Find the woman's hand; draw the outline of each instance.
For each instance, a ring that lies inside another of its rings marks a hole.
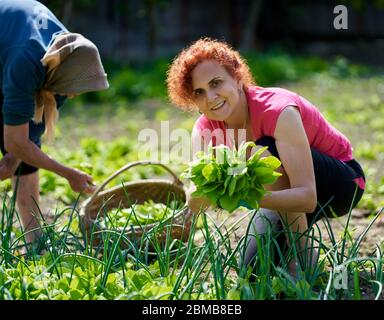
[[[4,125],[4,139],[5,149],[16,157],[32,166],[53,172],[67,179],[73,191],[78,192],[92,193],[97,188],[93,183],[91,176],[77,169],[64,166],[50,157],[39,149],[34,143],[29,140],[29,123],[16,126]],[[17,164],[13,163],[12,167]]]
[[[94,186],[93,180],[91,176],[77,169],[70,169],[69,173],[66,175],[66,179],[67,179],[73,191],[76,192],[93,193],[96,188],[95,184]]]
[[[17,159],[13,154],[9,153],[7,153],[0,161],[0,180],[4,180],[12,177],[14,174],[17,168],[21,162],[21,160]]]
[[[207,210],[210,205],[209,199],[200,197],[198,198],[190,197],[187,202],[188,206],[194,214],[198,214],[201,211]]]
[[[206,198],[202,197],[192,197],[192,193],[196,190],[196,188],[192,183],[190,187],[187,191],[187,204],[188,206],[194,214],[197,214],[207,209],[211,205],[210,201]]]

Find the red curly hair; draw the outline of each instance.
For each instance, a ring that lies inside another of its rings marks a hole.
[[[238,52],[233,49],[225,42],[209,38],[203,38],[196,41],[180,52],[173,61],[167,73],[167,85],[169,100],[175,105],[186,111],[193,111],[197,109],[193,101],[192,94],[193,89],[192,84],[191,72],[202,60],[214,60],[220,63],[232,77],[243,82],[243,86],[247,87],[255,84],[254,80],[248,66],[245,61]]]

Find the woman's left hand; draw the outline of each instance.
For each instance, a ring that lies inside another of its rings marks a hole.
[[[95,184],[94,184],[91,176],[77,169],[72,168],[69,173],[66,177],[73,191],[78,192],[90,193],[94,192],[96,188]]]
[[[0,161],[0,180],[4,180],[12,177],[14,174],[21,161],[14,156],[13,154],[9,153],[8,153],[4,155],[4,156]]]

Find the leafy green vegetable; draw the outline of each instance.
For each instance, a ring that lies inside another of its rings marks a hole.
[[[274,183],[281,174],[275,171],[281,164],[280,160],[274,156],[262,157],[260,156],[268,147],[259,148],[249,159],[246,159],[246,152],[249,147],[256,147],[256,144],[252,142],[242,143],[238,150],[232,150],[228,147],[224,145],[210,147],[207,153],[199,152],[195,161],[190,163],[188,168],[183,172],[182,176],[191,180],[196,186],[196,191],[191,195],[197,197],[207,197],[211,203],[231,212],[243,203],[245,203],[255,209],[259,207],[259,202],[267,191],[263,185]]]
[[[177,272],[164,277],[160,277],[158,260],[145,269],[141,268],[137,270],[133,269],[133,262],[127,261],[123,269],[108,274],[105,286],[102,285],[103,265],[99,262],[81,257],[72,258],[63,256],[60,260],[55,262],[55,268],[52,268],[52,261],[48,255],[36,261],[21,261],[14,267],[8,267],[0,266],[0,300],[81,300],[142,299],[169,299],[177,277]],[[207,294],[201,294],[202,299],[212,298]],[[53,272],[60,269],[59,273]]]
[[[172,201],[169,206],[162,203],[156,203],[152,200],[148,200],[142,204],[135,205],[131,207],[127,208],[114,208],[103,217],[99,218],[100,226],[103,228],[113,227],[118,228],[122,228],[127,225],[127,226],[132,225],[136,226],[141,225],[147,225],[149,224],[167,220],[173,216],[181,209],[179,203]]]

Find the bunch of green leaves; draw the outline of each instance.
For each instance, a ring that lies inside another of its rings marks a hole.
[[[179,204],[175,201],[170,202],[169,207],[165,204],[161,203],[156,203],[152,200],[148,200],[141,204],[137,204],[127,208],[115,208],[111,210],[104,216],[100,218],[100,226],[103,228],[112,227],[119,228],[123,228],[127,225],[139,226],[140,225],[146,225],[167,220],[176,214],[177,210],[181,209]]]
[[[209,199],[211,203],[231,212],[236,209],[239,205],[245,205],[254,208],[259,208],[259,202],[263,197],[267,191],[263,185],[274,183],[281,174],[275,171],[281,164],[278,158],[273,156],[261,157],[261,155],[268,147],[262,147],[255,152],[246,160],[247,149],[256,147],[256,144],[252,142],[247,142],[241,144],[238,150],[232,150],[228,147],[224,145],[210,147],[206,153],[202,151],[196,154],[197,159],[189,164],[189,167],[183,172],[182,176],[191,180],[196,185],[196,191],[191,194],[195,197],[205,197]]]
[[[156,299],[169,299],[172,294],[172,289],[177,278],[177,272],[164,277],[160,275],[158,260],[145,268],[133,269],[134,264],[129,261],[120,269],[105,274],[105,267],[102,262],[83,255],[59,256],[54,262],[48,255],[36,261],[27,261],[23,259],[13,267],[0,265],[0,300],[110,300],[114,299],[129,300]],[[206,298],[209,296],[204,294],[202,298]]]

